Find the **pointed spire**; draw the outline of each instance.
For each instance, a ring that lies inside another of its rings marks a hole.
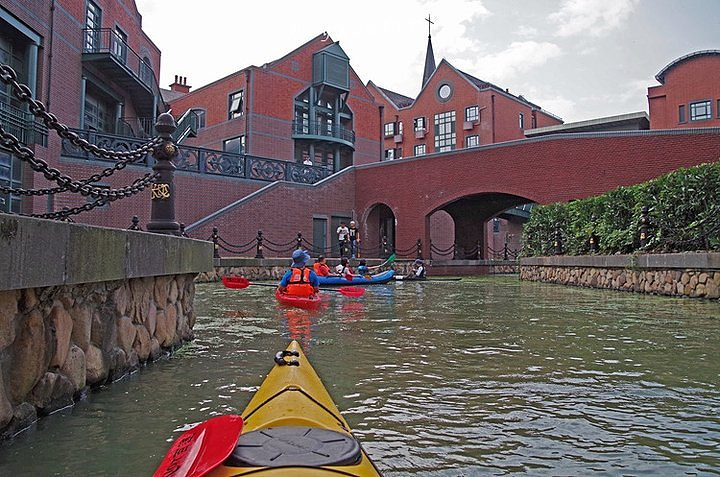
[[[424,87],[432,74],[435,72],[436,67],[432,45],[431,40],[430,26],[434,23],[430,18],[429,14],[427,19],[425,19],[428,23],[428,40],[425,63],[422,83],[422,87]]]

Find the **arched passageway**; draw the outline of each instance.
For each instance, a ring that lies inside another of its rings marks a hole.
[[[430,248],[433,258],[453,259],[484,259],[495,258],[500,249],[493,239],[493,234],[505,233],[505,237],[516,235],[518,224],[523,220],[510,217],[508,210],[531,202],[527,198],[501,193],[486,193],[462,197],[444,205],[428,216]],[[505,230],[501,231],[500,224],[505,225]],[[449,254],[451,249],[455,254]],[[455,226],[450,228],[449,223]],[[499,220],[492,222],[494,218]]]
[[[395,250],[395,234],[396,219],[392,209],[385,204],[379,203],[374,205],[368,210],[364,223],[363,241],[362,248],[367,256],[378,256],[383,257],[388,255]]]

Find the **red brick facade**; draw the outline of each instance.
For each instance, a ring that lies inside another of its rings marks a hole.
[[[395,149],[394,159],[438,152],[436,145],[435,114],[454,111],[455,144],[450,148],[460,149],[524,138],[525,129],[561,124],[561,120],[524,99],[458,70],[443,59],[433,74],[415,99],[397,95],[369,82],[368,87],[382,107],[382,118],[383,126],[394,123],[391,134],[383,128],[384,141],[383,146],[385,151]],[[424,130],[416,126],[418,117],[424,121]],[[471,107],[477,116],[465,118]],[[440,96],[442,87],[447,95],[447,99]],[[416,152],[416,148],[424,146],[424,153]],[[470,144],[466,142],[470,137],[477,141]]]
[[[294,142],[291,136],[291,124],[294,119],[294,108],[295,98],[313,83],[313,54],[334,43],[327,34],[322,34],[283,57],[260,67],[251,66],[171,101],[173,111],[180,113],[193,108],[206,110],[206,127],[198,132],[198,137],[187,142],[194,145],[222,150],[224,140],[245,135],[245,153],[268,158],[295,161]],[[377,161],[379,147],[378,141],[379,119],[374,99],[352,68],[350,68],[349,93],[346,102],[353,114],[353,127],[355,135],[354,165]],[[245,91],[244,111],[241,117],[229,119],[229,96],[236,91]]]
[[[668,65],[655,76],[661,85],[648,88],[648,99],[651,129],[695,128],[708,127],[720,127],[720,57],[720,50],[706,50],[692,53],[679,58]]]
[[[245,244],[261,229],[271,241],[288,242],[300,231],[310,243],[324,237],[326,248],[335,243],[334,230],[339,219],[357,219],[365,248],[378,249],[383,235],[400,250],[411,250],[419,238],[428,257],[431,243],[441,250],[454,244],[468,251],[480,244],[485,258],[505,244],[519,246],[519,221],[508,217],[496,231],[486,224],[506,210],[529,202],[545,203],[591,196],[617,186],[640,182],[677,168],[718,159],[720,86],[712,80],[720,69],[720,54],[704,51],[675,61],[660,73],[662,85],[648,89],[652,129],[708,127],[686,131],[619,132],[524,139],[524,130],[559,124],[561,120],[519,96],[460,71],[443,59],[416,98],[409,98],[363,82],[349,65],[347,89],[340,88],[335,110],[346,124],[351,116],[354,140],[333,170],[354,166],[312,186],[282,182],[273,183],[181,171],[176,172],[176,220],[190,226],[192,237],[208,238],[214,225],[230,243]],[[340,46],[323,33],[281,58],[260,67],[248,67],[196,90],[175,97],[171,103],[175,117],[192,108],[205,111],[205,126],[187,144],[222,150],[224,141],[245,135],[245,154],[298,162],[296,130],[298,104],[302,105],[301,93],[318,84],[313,77],[314,56],[330,48],[342,57]],[[85,87],[104,97],[117,108],[111,114],[129,120],[141,111],[137,98],[124,89],[114,76],[83,56],[87,1],[66,0],[34,2],[9,0],[0,7],[2,27],[9,25],[5,17],[39,38],[35,93],[63,123],[78,129],[85,119]],[[114,30],[118,26],[127,36],[127,47],[149,60],[155,77],[159,77],[160,51],[142,31],[140,16],[133,1],[96,0],[102,12],[101,27]],[[135,214],[145,227],[151,210],[148,191],[74,217],[78,222],[126,228]],[[74,179],[88,178],[111,163],[71,158],[61,152],[61,140],[50,130],[47,147],[33,144],[36,155]],[[61,194],[23,199],[23,212],[41,213],[84,204],[89,200],[77,194]],[[435,115],[454,111],[454,145],[446,152],[436,152]],[[116,189],[151,171],[138,164],[102,178],[100,184]],[[55,186],[25,166],[23,188]],[[699,101],[709,101],[709,119],[691,121],[691,106]],[[244,91],[242,107],[235,118],[229,118],[230,94]],[[401,149],[403,159],[384,163],[385,151]],[[686,104],[687,124],[677,124],[678,105]],[[465,122],[466,108],[476,106],[478,118]],[[425,131],[415,132],[413,121],[425,117]],[[414,157],[415,146],[425,145],[424,156]],[[479,145],[466,148],[467,138],[476,136]],[[396,123],[387,136],[384,125]],[[30,49],[30,39],[21,44]]]

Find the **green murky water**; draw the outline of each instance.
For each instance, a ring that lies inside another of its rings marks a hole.
[[[198,285],[196,340],[173,356],[101,391],[67,411],[50,416],[0,450],[0,475],[125,476],[150,475],[175,437],[192,424],[222,413],[241,412],[271,366],[274,352],[285,347],[291,337],[299,340],[329,391],[377,465],[387,476],[554,475],[720,475],[720,303],[666,298],[521,282],[513,277],[491,277],[450,282],[402,283],[370,287],[362,299],[350,299],[334,293],[326,308],[317,312],[282,309],[275,304],[270,288],[253,287],[235,292],[214,284]]]

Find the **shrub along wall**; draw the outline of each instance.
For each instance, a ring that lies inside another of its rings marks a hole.
[[[590,238],[593,233],[597,238],[597,252],[601,254],[631,253],[639,251],[660,253],[703,250],[714,251],[720,250],[720,161],[685,169],[679,169],[648,182],[626,187],[620,187],[602,195],[566,203],[556,203],[535,208],[523,231],[523,256],[545,256],[555,254],[555,241],[559,239],[564,254],[583,255],[591,252]],[[640,224],[643,207],[647,207],[648,229],[645,246],[641,246]]]

